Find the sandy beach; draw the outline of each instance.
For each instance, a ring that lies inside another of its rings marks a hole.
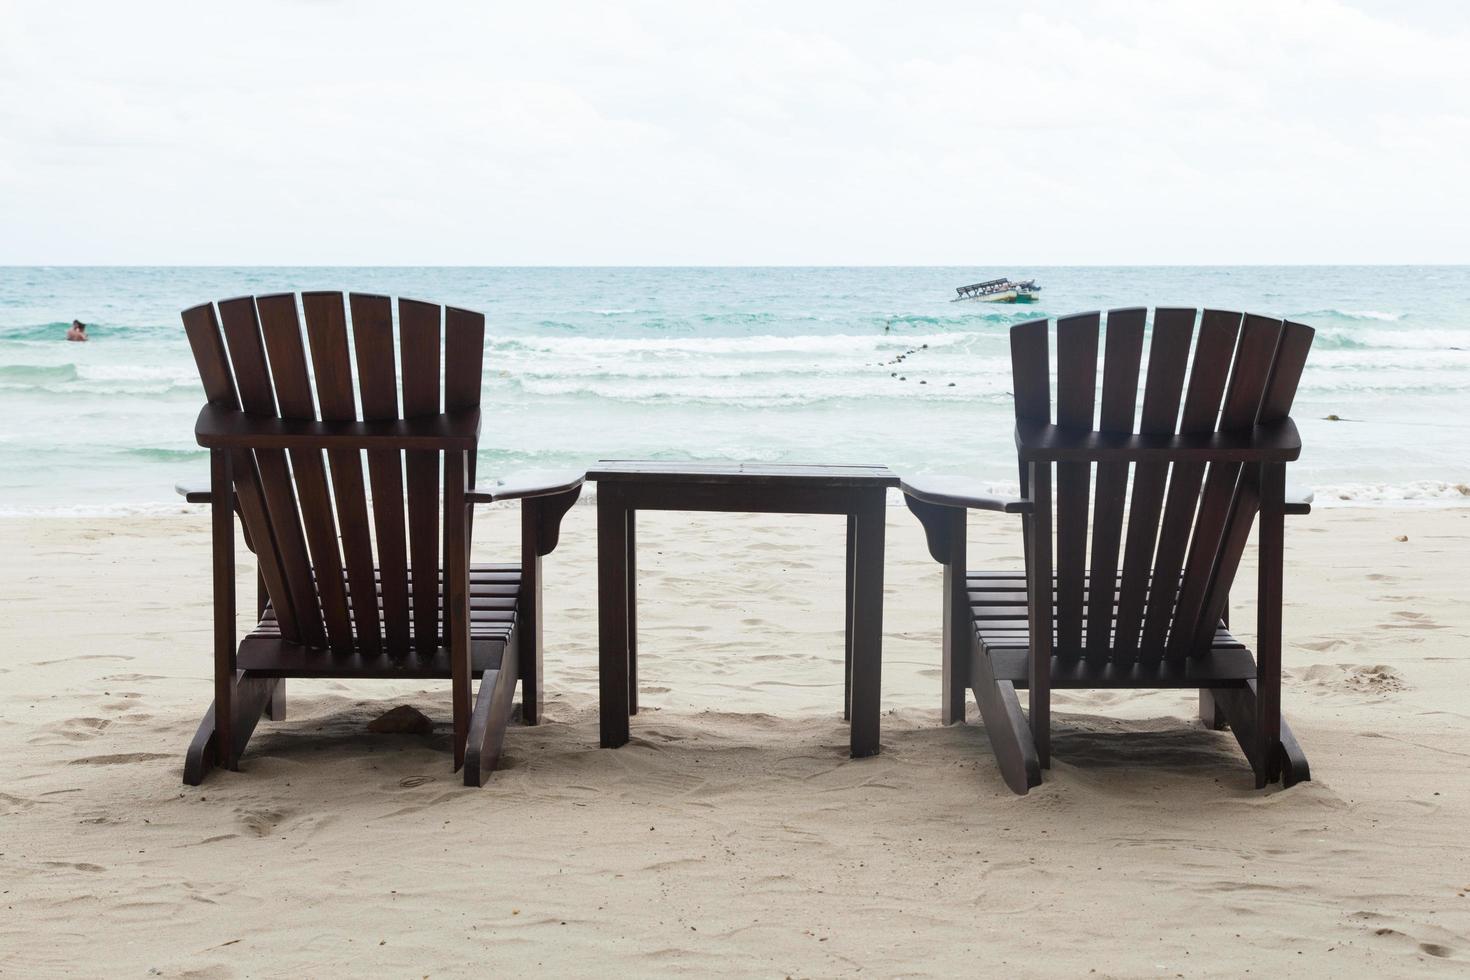
[[[649,515],[640,525],[642,706],[626,748],[596,748],[595,509],[575,507],[547,570],[547,718],[540,728],[511,727],[502,768],[483,790],[464,789],[450,771],[447,687],[292,681],[286,722],[262,723],[239,773],[217,773],[196,789],[180,785],[182,753],[210,696],[208,538],[205,515],[0,520],[0,909],[0,973],[13,976],[556,975],[938,976],[964,974],[1180,976],[1463,973],[1470,958],[1470,738],[1469,604],[1470,510],[1323,510],[1288,526],[1285,710],[1314,767],[1310,785],[1258,792],[1231,736],[1198,726],[1192,692],[1064,692],[1056,695],[1055,764],[1042,787],[1019,799],[1002,784],[972,705],[969,726],[939,727],[939,573],[906,511],[889,509],[881,757],[850,761],[841,710],[841,519],[742,515]],[[974,516],[970,536],[979,567],[1017,567],[1020,538],[1010,518]],[[492,507],[476,526],[475,558],[513,555],[514,510]],[[423,709],[437,725],[429,737],[367,734],[366,723],[398,703]],[[1254,609],[1242,593],[1234,622],[1248,638]],[[253,595],[252,566],[243,563],[240,594]]]

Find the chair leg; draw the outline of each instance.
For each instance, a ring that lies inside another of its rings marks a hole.
[[[995,681],[988,654],[972,639],[967,646],[971,654],[969,674],[983,723],[999,768],[1006,783],[1015,793],[1022,795],[1041,783],[1041,762],[1030,725],[1023,712],[1013,684],[1008,681]]]
[[[1227,727],[1227,720],[1216,704],[1213,691],[1208,688],[1200,688],[1198,694],[1198,712],[1201,722],[1208,730],[1221,731]]]
[[[285,678],[277,678],[272,694],[264,709],[264,717],[271,721],[283,721],[287,718],[286,699],[286,689]]]
[[[1041,769],[1050,768],[1050,675],[1053,650],[1052,579],[1052,530],[1051,463],[1032,463],[1028,465],[1029,486],[1036,505],[1029,522],[1028,574],[1028,607],[1030,646],[1028,661],[1029,722]]]
[[[540,547],[541,504],[536,498],[530,498],[522,501],[522,573],[516,631],[519,655],[522,723],[529,726],[537,725],[540,719],[543,690],[543,672],[541,607],[542,585]]]
[[[1275,760],[1275,773],[1268,778],[1270,760],[1262,758],[1258,748],[1262,741],[1258,725],[1260,710],[1257,684],[1253,681],[1243,688],[1216,689],[1209,692],[1213,697],[1218,715],[1226,721],[1255,773],[1258,789],[1279,779],[1286,788],[1310,780],[1310,767],[1306,757],[1285,719],[1278,716],[1279,740],[1273,753]]]
[[[506,646],[499,669],[487,669],[482,676],[470,725],[463,775],[464,785],[481,787],[498,765],[505,734],[510,719],[514,692],[517,685],[517,652],[514,643]]]
[[[854,612],[854,578],[856,551],[855,545],[856,533],[856,514],[848,514],[846,526],[845,573],[845,612],[844,629],[845,651],[843,709],[843,719],[848,722],[851,718],[851,697]]]
[[[230,719],[230,742],[228,756],[232,761],[228,768],[238,770],[238,761],[260,718],[271,710],[278,690],[283,691],[284,685],[279,678],[258,676],[249,671],[238,671],[227,687],[229,701],[225,713]],[[210,771],[218,766],[221,757],[216,705],[212,703],[204,716],[186,753],[183,780],[186,785],[199,785]],[[284,713],[284,693],[279,704]]]

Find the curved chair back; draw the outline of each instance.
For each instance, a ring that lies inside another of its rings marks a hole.
[[[440,472],[445,474],[446,503],[462,499],[467,478],[472,484],[484,345],[484,315],[400,298],[396,330],[389,297],[340,293],[308,292],[292,293],[237,298],[191,308],[181,315],[209,402],[200,418],[199,433],[229,447],[236,503],[283,639],[340,653],[432,656],[442,643],[440,537],[449,555],[450,508],[440,508]]]
[[[1036,507],[1051,515],[1054,466],[1055,556],[1027,553],[1028,570],[1037,565],[1056,576],[1055,651],[1059,657],[1110,660],[1118,666],[1207,652],[1227,607],[1229,590],[1264,492],[1282,494],[1281,465],[1300,451],[1289,414],[1314,333],[1306,326],[1267,317],[1213,310],[1158,308],[1150,326],[1145,308],[1126,308],[1023,323],[1010,331],[1023,494],[1036,493]],[[1056,355],[1054,373],[1049,348],[1054,334]]]

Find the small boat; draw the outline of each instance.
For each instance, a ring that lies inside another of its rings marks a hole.
[[[1041,287],[1037,285],[1034,279],[1015,281],[1008,278],[1000,278],[994,280],[958,287],[956,291],[958,295],[952,302],[969,301],[1015,303],[1035,303]]]

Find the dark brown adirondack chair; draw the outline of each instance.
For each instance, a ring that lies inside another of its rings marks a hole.
[[[294,294],[236,298],[190,309],[181,314],[208,400],[196,423],[196,440],[211,451],[211,483],[208,491],[185,491],[186,498],[212,507],[215,698],[187,752],[184,781],[197,785],[212,767],[235,769],[260,717],[283,718],[286,677],[451,680],[454,764],[469,785],[480,785],[497,763],[518,680],[525,724],[538,723],[542,679],[540,559],[556,545],[560,520],[580,492],[581,476],[474,491],[475,453],[479,436],[484,315],[404,299],[398,302],[398,362],[391,301],[381,296],[351,294],[349,323],[341,292],[303,293],[305,344]],[[522,499],[520,562],[472,566],[469,557],[473,503]],[[258,626],[236,645],[235,514],[258,563]]]
[[[1300,440],[1289,413],[1313,336],[1308,326],[1248,314],[1159,308],[1150,331],[1142,308],[1097,313],[1023,323],[1010,331],[1022,498],[1002,499],[971,493],[953,483],[904,483],[907,504],[925,526],[930,553],[945,566],[944,722],[964,721],[966,687],[972,688],[1003,776],[1018,794],[1037,784],[1050,761],[1050,691],[1055,688],[1199,688],[1201,718],[1213,728],[1229,725],[1254,770],[1257,787],[1280,780],[1287,786],[1310,778],[1306,760],[1280,713],[1283,514],[1308,512],[1307,500],[1287,501],[1284,464],[1299,457]],[[968,508],[1022,514],[1026,570],[972,572],[966,566],[965,519]],[[1228,631],[1228,598],[1251,528],[1259,513],[1259,575],[1256,656]],[[1139,410],[1140,361],[1147,334],[1149,354]],[[1049,337],[1056,335],[1055,386],[1051,383]],[[1099,347],[1103,352],[1100,408],[1096,398]],[[1028,690],[1029,715],[1022,712],[1016,689]]]

